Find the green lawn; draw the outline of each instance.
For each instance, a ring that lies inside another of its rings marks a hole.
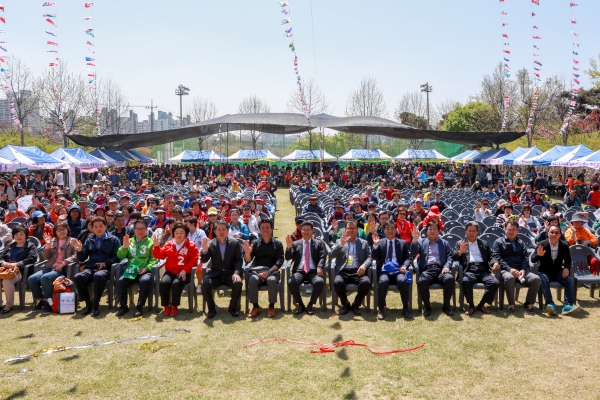
[[[581,289],[578,295],[583,311],[574,318],[525,315],[520,307],[512,316],[491,306],[492,315],[469,318],[458,313],[452,318],[441,314],[440,294],[435,292],[433,316],[426,320],[416,313],[413,321],[405,321],[398,310],[400,302],[398,293],[389,293],[391,309],[385,321],[376,321],[374,312],[340,317],[318,310],[315,316],[298,318],[287,312],[271,320],[263,313],[254,322],[244,317],[234,319],[224,310],[229,300],[226,296],[217,299],[218,313],[214,320],[206,320],[200,312],[189,314],[184,308],[175,319],[147,313],[141,321],[128,322],[133,314],[119,320],[103,303],[100,318],[33,314],[30,299],[27,308],[0,318],[3,339],[0,343],[0,361],[55,345],[74,346],[147,335],[174,334],[173,338],[160,339],[155,345],[174,344],[155,353],[139,349],[143,341],[53,354],[2,366],[0,372],[6,373],[28,368],[34,372],[11,377],[0,377],[0,396],[4,398],[61,398],[65,397],[149,399],[160,398],[290,399],[383,398],[470,398],[591,399],[599,397],[598,371],[600,367],[597,337],[600,326],[598,300],[589,298],[587,290]],[[310,354],[311,346],[272,342],[244,349],[244,345],[259,339],[273,337],[329,343],[345,340],[367,343],[376,350],[401,349],[427,343],[424,349],[404,354],[376,356],[362,347],[342,348],[331,354]],[[287,190],[278,190],[279,208],[275,235],[282,238],[294,229],[294,210],[289,203]],[[177,327],[190,328],[190,333],[172,331]],[[266,306],[266,295],[261,296],[261,304]]]

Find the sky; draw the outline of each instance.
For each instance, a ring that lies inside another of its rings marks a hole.
[[[571,79],[574,40],[580,43],[579,51],[581,74],[600,50],[593,40],[600,36],[600,25],[593,20],[600,12],[600,0],[578,0],[579,6],[571,8],[566,0],[541,0],[538,7],[529,0],[417,0],[290,0],[291,25],[280,25],[284,17],[278,1],[204,0],[95,0],[93,8],[86,9],[80,0],[56,0],[57,7],[42,7],[42,0],[0,0],[5,7],[6,54],[20,56],[37,75],[53,60],[45,41],[54,39],[45,33],[50,27],[41,14],[57,13],[59,55],[72,72],[86,74],[87,36],[83,31],[94,24],[97,75],[111,75],[118,81],[132,106],[159,105],[158,110],[179,114],[179,99],[174,92],[179,83],[190,88],[190,96],[184,97],[184,112],[194,96],[210,99],[217,105],[218,115],[236,113],[240,102],[244,97],[256,95],[269,103],[272,112],[287,112],[287,102],[291,92],[296,89],[292,52],[288,48],[291,39],[284,36],[284,30],[292,26],[300,74],[304,80],[315,79],[329,101],[334,115],[343,116],[349,93],[358,88],[362,77],[374,76],[385,95],[389,118],[403,93],[418,91],[420,85],[426,82],[433,86],[431,101],[433,105],[446,100],[465,102],[478,91],[483,74],[490,74],[503,57],[504,42],[510,43],[512,69],[533,68],[533,34],[543,37],[535,42],[541,49],[537,58],[543,65],[542,77],[558,74]],[[506,11],[508,40],[502,38],[501,11]],[[140,119],[147,119],[148,110],[133,106]],[[588,76],[582,75],[582,86],[590,87]],[[82,17],[93,16],[93,21],[82,22]],[[574,30],[580,35],[577,39],[570,32]],[[532,31],[534,23],[541,29]],[[570,24],[576,16],[577,25]]]

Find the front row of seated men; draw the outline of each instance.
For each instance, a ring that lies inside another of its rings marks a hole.
[[[390,285],[397,285],[403,307],[402,311],[404,318],[411,318],[409,292],[412,276],[408,270],[412,258],[417,257],[418,272],[417,288],[424,305],[424,317],[431,316],[430,286],[437,283],[443,286],[443,312],[453,316],[450,304],[456,280],[451,272],[453,261],[458,261],[463,267],[462,287],[468,304],[467,315],[471,316],[477,311],[490,314],[485,305],[492,302],[500,286],[494,272],[499,270],[508,299],[508,313],[515,310],[514,288],[517,282],[528,287],[524,308],[533,313],[537,294],[541,286],[548,314],[558,313],[550,291],[550,282],[558,282],[565,286],[565,299],[562,315],[570,315],[580,310],[574,303],[576,281],[570,276],[571,260],[568,243],[560,240],[560,228],[551,225],[548,231],[548,239],[541,241],[532,256],[532,262],[539,262],[539,275],[528,271],[529,262],[526,245],[517,237],[518,223],[510,221],[506,223],[505,236],[497,239],[491,250],[485,241],[478,239],[478,224],[472,221],[466,225],[466,238],[453,248],[442,238],[436,221],[427,224],[427,236],[421,239],[418,230],[413,230],[410,244],[396,237],[396,225],[390,221],[383,225],[384,239],[374,232],[372,250],[367,241],[357,237],[358,227],[356,221],[348,221],[337,244],[332,248],[330,256],[335,265],[334,289],[342,305],[339,314],[344,315],[351,311],[360,316],[360,307],[371,286],[368,270],[374,262],[376,267],[378,319],[385,319],[386,298]],[[228,312],[236,318],[242,289],[243,261],[253,262],[248,279],[248,297],[253,306],[248,316],[254,319],[261,311],[258,302],[259,287],[266,284],[269,300],[267,317],[274,318],[281,276],[280,271],[285,259],[292,261],[288,287],[296,305],[295,314],[314,314],[313,307],[325,287],[326,248],[323,242],[313,237],[314,231],[311,222],[304,222],[300,227],[302,239],[295,241],[288,235],[285,254],[281,242],[273,237],[273,223],[268,219],[259,222],[260,237],[250,242],[228,237],[228,224],[224,221],[216,222],[216,237],[211,241],[205,238],[201,241],[200,260],[204,263],[211,261],[200,287],[208,306],[207,318],[212,318],[217,314],[212,292],[223,285],[232,289]],[[106,221],[96,217],[92,222],[93,233],[84,243],[78,242],[74,245],[79,261],[87,261],[74,280],[81,298],[86,304],[83,314],[99,315],[99,300],[109,278],[111,269],[122,259],[127,259],[126,274],[120,277],[117,287],[121,303],[118,317],[127,313],[127,286],[139,282],[141,289],[135,315],[141,315],[148,293],[150,282],[147,276],[155,262],[150,255],[162,252],[158,237],[153,242],[146,237],[147,227],[144,221],[137,221],[135,228],[135,236],[124,241],[120,247],[116,238],[106,232]],[[177,257],[190,250],[197,256],[196,245],[186,237],[184,225],[176,237],[162,246],[173,246],[173,265],[177,265]],[[186,259],[185,266],[176,271],[182,285],[189,282],[190,267],[199,261]],[[309,303],[305,305],[300,294],[300,285],[305,282],[312,283],[313,289]],[[176,316],[178,300],[169,301],[169,291],[165,289],[162,304],[170,304],[167,315]],[[482,298],[476,306],[473,297],[474,283],[483,283],[485,290]],[[357,286],[357,292],[353,302],[349,300],[346,290],[349,283]],[[90,299],[86,285],[94,283],[94,299]],[[179,286],[173,294],[181,295]],[[161,287],[169,283],[161,281]]]

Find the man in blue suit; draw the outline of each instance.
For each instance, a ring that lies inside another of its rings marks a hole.
[[[430,221],[427,226],[427,237],[420,239],[418,229],[414,228],[412,233],[411,254],[413,258],[419,255],[418,264],[420,275],[417,283],[418,289],[425,307],[424,317],[431,316],[430,289],[430,285],[438,283],[444,286],[443,293],[443,310],[447,316],[453,316],[454,314],[450,307],[450,301],[455,285],[455,279],[451,273],[452,257],[452,250],[448,242],[439,237],[439,227],[436,221]]]

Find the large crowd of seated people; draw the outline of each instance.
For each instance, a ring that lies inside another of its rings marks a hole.
[[[280,167],[253,163],[241,166],[196,164],[186,166],[164,165],[105,169],[86,176],[87,181],[67,189],[62,171],[4,175],[0,181],[0,280],[3,294],[1,315],[13,311],[17,282],[32,292],[34,312],[52,313],[54,280],[65,278],[71,279],[84,315],[99,316],[105,291],[117,301],[119,317],[130,314],[128,292],[132,284],[140,287],[133,315],[141,317],[151,292],[159,299],[163,316],[178,316],[182,294],[202,295],[208,307],[206,318],[214,318],[217,313],[213,293],[220,288],[229,287],[232,296],[227,311],[237,318],[244,287],[249,318],[256,318],[262,311],[258,296],[261,289],[268,291],[267,318],[275,317],[278,300],[285,286],[295,302],[294,314],[315,314],[315,306],[330,287],[334,308],[339,301],[339,314],[358,314],[372,291],[378,319],[386,319],[386,298],[391,287],[398,288],[404,318],[413,318],[412,293],[413,278],[424,317],[432,315],[431,287],[443,290],[442,311],[451,317],[457,284],[466,301],[465,314],[490,313],[487,307],[499,297],[507,300],[506,313],[516,311],[516,289],[527,289],[523,306],[526,311],[535,314],[538,295],[543,296],[546,313],[558,314],[550,288],[553,281],[564,287],[563,315],[572,315],[581,309],[576,303],[577,281],[571,254],[577,246],[597,247],[600,222],[593,213],[600,205],[600,174],[557,175],[556,180],[532,168],[527,172],[473,165],[385,164],[354,163],[343,167],[337,164]],[[290,187],[290,199],[296,210],[296,230],[274,237],[278,187]],[[589,274],[598,275],[598,257],[593,254],[586,257]],[[479,302],[474,300],[475,284],[482,284],[484,292]],[[309,284],[310,300],[305,305],[300,288]],[[26,210],[18,207],[26,200]]]

